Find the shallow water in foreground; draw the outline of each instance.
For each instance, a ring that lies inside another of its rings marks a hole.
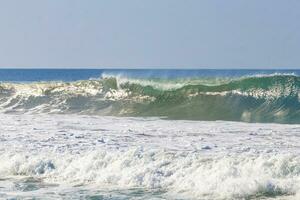
[[[149,190],[141,188],[123,189],[100,189],[88,187],[78,186],[72,186],[74,187],[66,186],[64,187],[57,184],[47,184],[40,180],[33,179],[32,177],[21,178],[19,177],[10,177],[12,178],[4,179],[0,180],[0,187],[1,189],[0,198],[7,199],[80,199],[95,200],[108,199],[113,200],[136,199],[165,199],[164,195],[165,191],[157,190]]]
[[[216,122],[164,120],[157,118],[134,118],[75,115],[27,114],[22,115],[0,114],[0,125],[1,129],[0,140],[0,198],[7,199],[182,199],[300,199],[300,146],[298,142],[300,135],[300,125],[262,124],[216,121]]]

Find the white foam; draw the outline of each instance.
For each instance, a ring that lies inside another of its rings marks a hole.
[[[300,190],[300,160],[298,142],[297,142],[300,131],[300,125],[258,124],[223,122],[171,121],[154,118],[125,118],[70,115],[14,115],[0,114],[1,135],[0,140],[0,174],[1,178],[12,177],[33,177],[48,183],[60,184],[57,189],[79,185],[90,188],[108,190],[141,188],[145,190],[158,190],[165,191],[163,198],[210,199],[225,199],[275,196],[288,199],[296,198]],[[5,193],[9,194],[12,189],[6,188]],[[47,192],[47,188],[36,192]]]

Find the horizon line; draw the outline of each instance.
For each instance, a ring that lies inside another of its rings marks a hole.
[[[44,69],[49,70],[53,69],[72,70],[99,70],[103,69],[114,70],[123,70],[127,69],[134,70],[300,70],[300,67],[265,67],[261,68],[255,67],[242,67],[238,68],[234,67],[221,67],[223,68],[217,67],[156,67],[158,66],[150,67],[47,67],[42,67],[38,66],[40,67],[0,67],[0,70],[18,69],[22,69],[27,70],[25,69],[31,70],[35,69],[40,70]]]

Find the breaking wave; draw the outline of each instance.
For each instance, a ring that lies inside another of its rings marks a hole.
[[[199,78],[181,79],[140,79],[128,78],[120,76],[113,76],[103,75],[102,79],[92,80],[87,80],[72,82],[45,82],[23,83],[0,83],[0,111],[4,113],[71,113],[105,115],[124,116],[152,116],[165,117],[170,119],[213,120],[256,122],[295,123],[300,123],[300,100],[299,95],[300,81],[300,77],[292,74],[274,74],[266,76],[258,76],[235,78],[207,78],[203,77]]]
[[[42,179],[51,183],[63,183],[77,185],[82,185],[91,184],[95,186],[107,188],[113,187],[115,189],[145,188],[148,190],[157,190],[164,193],[165,196],[188,199],[264,199],[286,196],[296,200],[299,195],[299,177],[300,171],[299,164],[300,162],[299,157],[290,155],[256,156],[252,156],[214,157],[210,158],[191,153],[169,153],[162,151],[151,151],[138,148],[122,152],[110,152],[102,151],[90,152],[85,155],[74,155],[66,154],[62,160],[60,156],[47,155],[41,156],[34,155],[10,154],[0,156],[4,164],[0,166],[0,174],[15,176],[20,175],[32,177],[38,179]]]

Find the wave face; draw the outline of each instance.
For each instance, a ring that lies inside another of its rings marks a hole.
[[[0,110],[4,113],[71,113],[104,115],[123,116],[152,116],[165,117],[170,119],[213,120],[256,122],[295,123],[300,123],[300,100],[299,95],[300,81],[300,77],[292,74],[273,74],[275,75],[254,76],[235,78],[221,78],[215,77],[161,79],[145,78],[136,79],[119,76],[108,76],[103,75],[101,79],[70,82],[45,82],[23,83],[0,83]]]

